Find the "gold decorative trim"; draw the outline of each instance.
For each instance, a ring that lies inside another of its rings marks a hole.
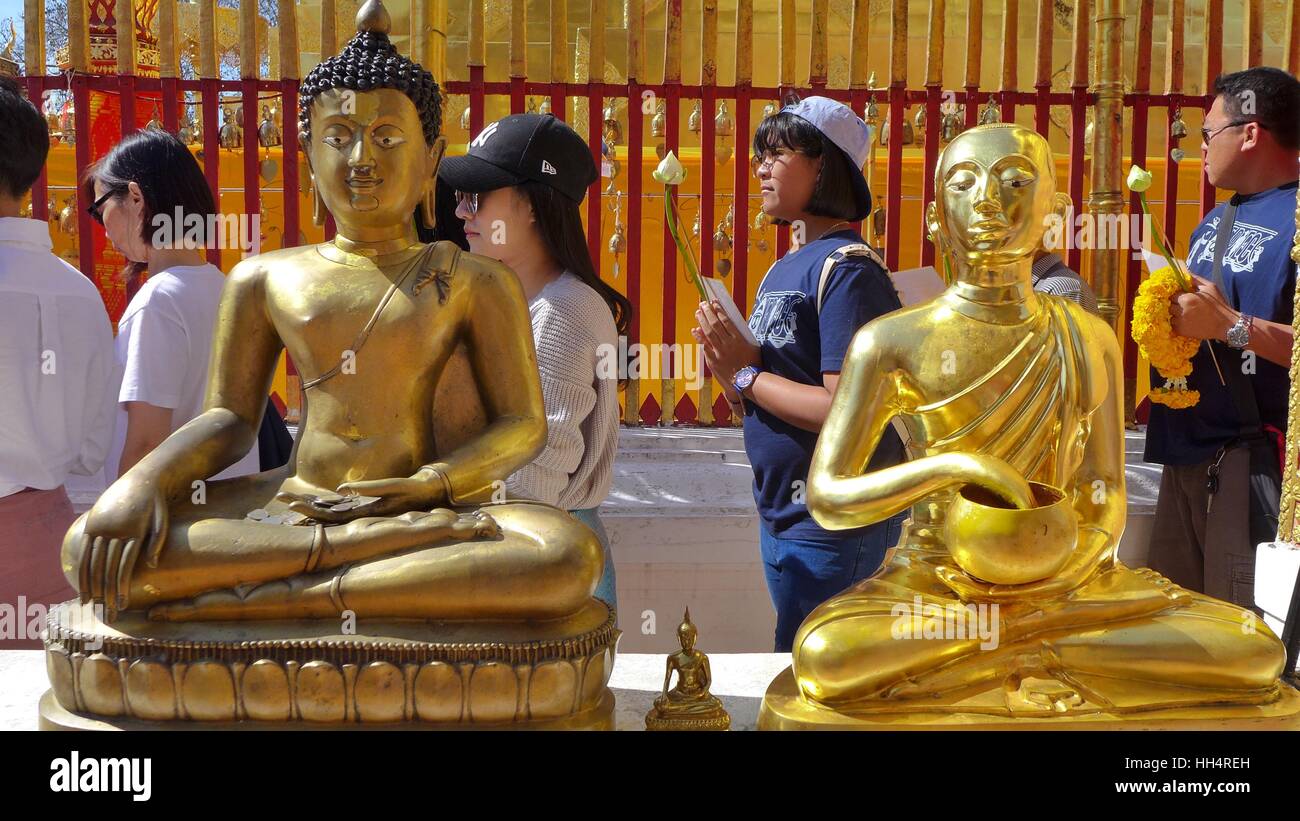
[[[1296,526],[1297,502],[1300,498],[1300,472],[1297,468],[1297,463],[1300,458],[1300,332],[1296,332],[1294,340],[1289,375],[1291,388],[1288,400],[1288,423],[1285,441],[1284,456],[1285,469],[1282,479],[1278,541],[1292,543],[1300,542],[1300,534]],[[1298,195],[1295,217],[1296,232],[1290,257],[1300,265],[1300,195]],[[1300,286],[1293,293],[1294,314],[1293,321],[1293,330],[1300,331]]]
[[[346,639],[234,641],[192,641],[104,635],[73,629],[62,622],[68,604],[49,613],[45,640],[47,671],[55,698],[64,710],[104,720],[301,723],[319,725],[430,723],[446,725],[530,726],[542,722],[567,722],[577,727],[587,719],[607,723],[607,710],[598,709],[611,698],[607,687],[619,634],[612,610],[598,627],[567,638],[516,642],[437,642]]]
[[[730,716],[721,717],[702,719],[666,719],[647,717],[645,721],[647,730],[658,731],[722,731],[730,729]]]
[[[171,662],[210,660],[231,663],[238,661],[250,662],[265,658],[283,661],[299,658],[305,651],[330,663],[359,664],[388,659],[396,651],[402,662],[421,663],[440,661],[460,663],[497,661],[509,664],[535,664],[549,660],[573,660],[584,658],[599,649],[613,645],[620,632],[616,627],[612,610],[602,626],[569,638],[520,642],[422,642],[414,641],[376,642],[363,639],[272,640],[229,642],[180,641],[137,637],[112,637],[75,630],[60,623],[58,617],[62,610],[56,606],[47,615],[47,648],[54,644],[62,645],[70,652],[85,652],[89,644],[90,651],[118,657],[149,657]]]

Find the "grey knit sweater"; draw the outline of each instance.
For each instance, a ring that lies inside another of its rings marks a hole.
[[[609,306],[598,293],[575,275],[568,271],[546,285],[530,303],[530,314],[548,426],[547,444],[537,459],[508,478],[506,489],[509,497],[535,499],[569,510],[597,507],[605,500],[611,485],[618,437],[617,377],[596,370],[599,359],[612,357],[617,347],[617,332]]]

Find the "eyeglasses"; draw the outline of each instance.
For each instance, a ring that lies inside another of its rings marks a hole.
[[[103,226],[104,224],[103,216],[100,210],[103,204],[111,197],[121,192],[114,190],[110,190],[99,198],[87,208],[88,212],[96,222]]]
[[[1226,129],[1243,125],[1254,122],[1250,120],[1236,120],[1211,131],[1203,126],[1200,130],[1203,142],[1207,143],[1214,137]]]
[[[793,152],[787,149],[778,149],[774,151],[766,151],[761,155],[752,156],[750,160],[751,172],[756,177],[761,171],[772,167],[775,163]]]
[[[464,205],[466,209],[471,215],[476,214],[479,207],[480,196],[478,192],[464,192],[457,190],[455,194],[458,206]]]

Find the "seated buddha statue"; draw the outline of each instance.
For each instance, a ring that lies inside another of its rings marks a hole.
[[[1256,705],[1278,700],[1284,648],[1265,625],[1247,610],[1177,587],[1149,570],[1127,568],[1116,557],[1126,513],[1121,351],[1111,327],[1069,300],[1033,292],[1031,259],[1052,218],[1064,216],[1070,200],[1056,191],[1053,158],[1045,138],[1017,124],[989,124],[966,130],[944,148],[935,167],[936,197],[925,212],[930,236],[956,265],[956,282],[935,299],[882,316],[857,331],[810,469],[807,497],[812,514],[825,528],[849,529],[877,522],[911,508],[899,542],[876,573],[820,605],[805,619],[794,642],[792,673],[800,704],[841,714],[918,711],[969,712],[1012,718],[1028,715],[1134,714],[1169,707]],[[910,462],[864,473],[869,457],[890,424],[899,424],[907,433]],[[980,609],[993,618],[991,635],[941,629],[948,615]],[[926,625],[924,636],[898,629],[901,619]]]
[[[677,631],[681,649],[667,656],[662,693],[655,700],[646,718],[646,729],[651,730],[725,730],[730,728],[730,718],[720,700],[711,694],[712,672],[708,657],[695,646],[698,632],[687,609]],[[676,685],[669,689],[674,671],[678,678]]]
[[[65,536],[62,566],[84,602],[102,603],[109,624],[128,611],[144,612],[154,622],[356,618],[551,624],[589,607],[604,564],[602,547],[590,530],[558,508],[522,501],[482,505],[506,477],[535,458],[545,444],[546,422],[526,301],[515,274],[495,260],[462,252],[451,243],[420,244],[413,217],[418,206],[431,227],[434,185],[444,148],[438,87],[429,72],[399,54],[388,38],[389,14],[372,0],[358,12],[358,33],[339,54],[320,63],[301,83],[299,130],[315,193],[317,222],[332,213],[338,235],[323,244],[287,248],[244,259],[230,272],[220,305],[205,409],[111,485]],[[302,376],[306,409],[293,456],[283,470],[208,482],[253,445],[278,358],[286,350]]]

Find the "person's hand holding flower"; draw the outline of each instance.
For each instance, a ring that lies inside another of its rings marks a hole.
[[[1198,276],[1193,276],[1195,291],[1177,294],[1170,302],[1170,321],[1173,332],[1195,339],[1223,340],[1238,317],[1238,312],[1230,306],[1214,283]]]

